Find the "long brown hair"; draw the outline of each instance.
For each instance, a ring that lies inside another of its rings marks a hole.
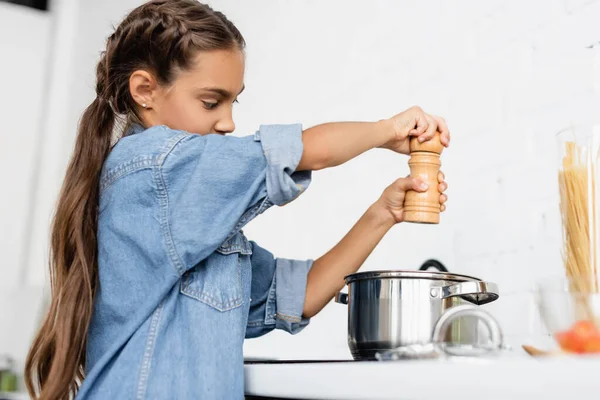
[[[135,70],[144,69],[151,73],[161,85],[170,85],[174,80],[178,71],[190,69],[195,54],[199,51],[230,49],[244,50],[245,42],[237,28],[222,14],[194,0],[158,0],[149,2],[133,10],[107,40],[106,50],[102,53],[97,68],[96,98],[85,110],[80,121],[73,155],[67,170],[59,198],[51,232],[50,273],[52,298],[48,312],[30,348],[25,367],[25,380],[30,396],[35,399],[68,399],[76,394],[84,378],[87,335],[92,313],[94,297],[98,287],[97,236],[100,173],[104,162],[112,147],[114,130],[122,123],[141,123],[138,108],[129,91],[129,78]]]

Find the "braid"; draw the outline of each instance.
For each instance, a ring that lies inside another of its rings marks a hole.
[[[96,94],[99,100],[108,102],[110,105],[111,101],[109,94],[108,85],[108,72],[106,64],[106,52],[103,52],[100,60],[97,66],[96,71]]]

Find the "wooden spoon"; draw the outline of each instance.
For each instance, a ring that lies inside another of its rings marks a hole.
[[[557,355],[562,353],[562,351],[558,350],[551,351],[543,350],[537,348],[529,345],[522,345],[522,348],[530,355],[536,357],[541,357],[548,356]]]

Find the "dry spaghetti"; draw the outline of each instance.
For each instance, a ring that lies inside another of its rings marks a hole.
[[[573,142],[565,142],[564,154],[561,169],[559,173],[560,207],[563,230],[563,258],[566,275],[569,283],[569,289],[573,294],[577,314],[579,318],[583,318],[593,321],[595,320],[589,300],[589,294],[598,293],[597,256],[597,242],[595,180],[596,176],[595,165],[587,151]]]

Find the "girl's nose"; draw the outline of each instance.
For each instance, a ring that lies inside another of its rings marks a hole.
[[[233,132],[235,129],[235,124],[233,120],[231,111],[229,111],[220,118],[215,125],[214,129],[217,133],[224,134]]]

